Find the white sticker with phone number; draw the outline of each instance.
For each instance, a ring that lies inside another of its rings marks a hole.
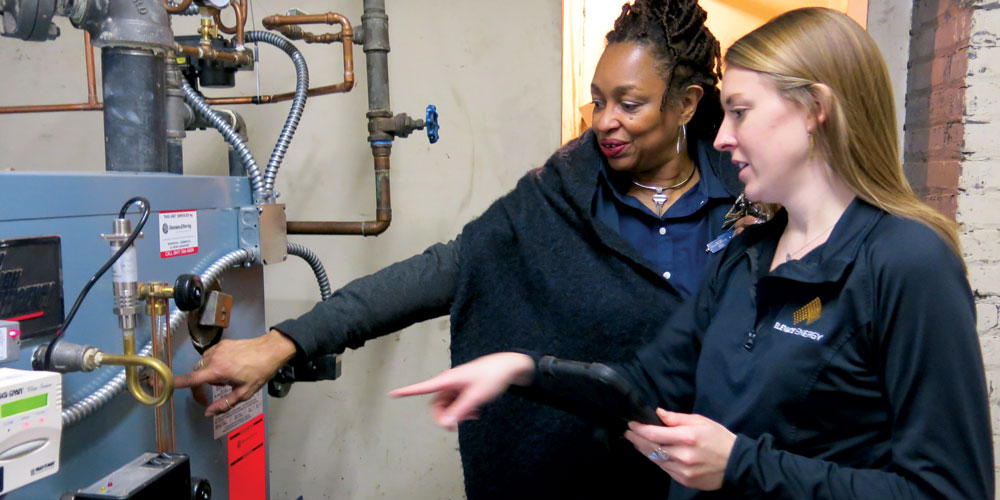
[[[182,211],[164,211],[159,213],[159,224],[157,230],[159,237],[161,258],[167,258],[198,253],[198,235],[197,210],[184,210]]]

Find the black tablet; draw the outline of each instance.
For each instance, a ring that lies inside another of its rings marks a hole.
[[[611,423],[619,423],[633,421],[655,425],[663,425],[654,408],[645,402],[631,384],[618,372],[609,366],[599,363],[588,363],[558,359],[552,356],[545,356],[540,359],[538,366],[538,377],[544,377],[540,384],[545,389],[532,397],[540,402],[590,419]]]

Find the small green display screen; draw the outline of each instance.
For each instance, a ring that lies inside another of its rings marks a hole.
[[[47,405],[48,393],[43,393],[38,395],[14,401],[0,405],[0,418],[4,418],[39,408],[43,408]]]

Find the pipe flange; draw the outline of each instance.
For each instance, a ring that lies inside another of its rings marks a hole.
[[[103,12],[98,8],[86,12],[81,26],[91,32],[94,47],[129,47],[148,50],[159,56],[164,55],[174,47],[174,37],[170,26],[168,14],[162,2],[156,1],[145,2],[97,0],[94,3],[104,7]]]
[[[59,29],[52,21],[57,5],[56,0],[1,0],[0,5],[0,12],[2,12],[2,28],[1,35],[28,41],[54,40],[60,33]]]

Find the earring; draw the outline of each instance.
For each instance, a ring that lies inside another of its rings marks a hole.
[[[809,139],[809,157],[810,159],[813,155],[814,149],[814,139],[811,133],[811,132],[807,134]]]
[[[681,154],[682,146],[682,142],[686,142],[686,124],[682,124],[680,127],[680,134],[678,134],[677,146],[676,147],[678,156]]]

